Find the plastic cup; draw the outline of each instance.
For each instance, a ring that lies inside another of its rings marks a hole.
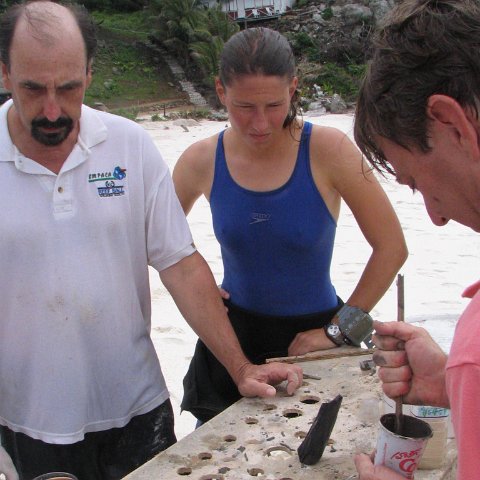
[[[411,416],[403,415],[403,427],[400,434],[395,433],[395,413],[384,414],[380,419],[380,425],[375,458],[374,465],[383,465],[395,471],[407,479],[412,479],[420,461],[424,450],[429,439],[433,434],[431,427],[427,422]]]
[[[32,480],[77,480],[79,479],[75,476],[69,473],[63,472],[49,472],[36,477]]]

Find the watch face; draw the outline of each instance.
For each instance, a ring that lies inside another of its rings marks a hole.
[[[330,336],[336,337],[340,334],[340,330],[337,324],[330,324],[328,327],[328,332]]]

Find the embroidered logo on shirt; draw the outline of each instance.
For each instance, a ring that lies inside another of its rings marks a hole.
[[[251,215],[250,220],[251,218],[250,224],[254,224],[264,222],[269,221],[271,216],[270,214],[259,213],[253,212]]]
[[[120,166],[116,166],[112,173],[111,171],[94,173],[89,173],[88,183],[97,182],[104,182],[104,185],[97,187],[97,192],[100,197],[108,197],[121,196],[125,194],[124,185],[119,185],[115,182],[126,178],[126,169],[121,168]]]
[[[124,187],[123,185],[119,186],[116,185],[114,181],[106,181],[105,186],[99,187],[97,188],[99,196],[101,197],[105,197],[120,196],[125,194]]]

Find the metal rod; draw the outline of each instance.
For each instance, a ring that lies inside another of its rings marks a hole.
[[[404,278],[402,274],[398,274],[397,279],[397,321],[402,322],[404,321]],[[401,396],[396,398],[395,403],[395,433],[400,434],[402,433],[403,425],[403,399]]]

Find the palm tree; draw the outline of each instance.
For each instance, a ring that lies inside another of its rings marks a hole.
[[[188,64],[189,58],[189,46],[195,39],[195,31],[202,26],[205,13],[205,9],[199,0],[152,0],[150,7],[152,12],[157,15],[154,18],[156,25],[155,37],[164,45],[166,49],[176,56],[183,64]]]
[[[191,44],[191,56],[202,71],[205,78],[205,83],[209,86],[213,86],[215,77],[218,71],[220,55],[224,44],[239,28],[237,24],[230,20],[228,16],[221,10],[221,6],[219,4],[217,7],[209,9],[205,16],[206,23],[203,29],[195,31],[198,40]]]

